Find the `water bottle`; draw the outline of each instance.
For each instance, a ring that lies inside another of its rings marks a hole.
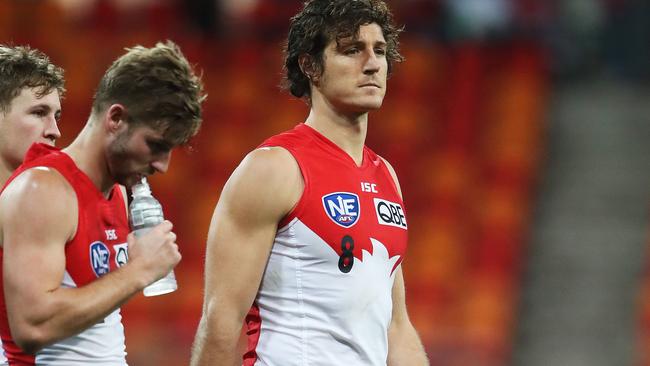
[[[162,207],[158,201],[152,196],[147,180],[143,177],[140,183],[134,185],[131,189],[133,199],[129,207],[131,227],[136,237],[143,235],[157,225],[164,221]],[[143,292],[145,296],[154,296],[166,294],[177,290],[177,284],[173,270],[164,277],[144,288]]]

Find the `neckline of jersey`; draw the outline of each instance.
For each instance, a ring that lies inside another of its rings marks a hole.
[[[303,122],[297,128],[303,128],[306,132],[310,134],[318,141],[333,149],[353,166],[357,169],[362,169],[366,168],[370,160],[367,154],[367,148],[365,143],[363,147],[362,161],[360,165],[357,165],[353,158],[344,150],[334,142],[312,127]]]
[[[116,187],[114,184],[109,195],[109,197],[105,197],[101,191],[97,187],[87,174],[80,169],[70,155],[62,150],[58,152],[64,156],[66,162],[77,174],[83,180],[85,185],[89,186],[94,193],[99,199],[103,201],[108,202],[112,201],[115,197],[115,191]]]

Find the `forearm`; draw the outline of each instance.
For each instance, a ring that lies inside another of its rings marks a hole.
[[[78,288],[67,288],[59,287],[31,301],[22,297],[20,302],[11,302],[11,294],[7,298],[9,321],[14,339],[26,352],[32,353],[47,345],[81,332],[99,322],[143,288],[145,284],[138,277],[136,271],[128,265],[109,273],[85,286]]]
[[[419,337],[415,329],[410,323],[399,325],[393,325],[389,331],[389,343],[388,366],[428,366],[429,362],[426,353]]]
[[[242,362],[242,358],[238,351],[238,342],[242,324],[231,321],[226,321],[210,315],[204,314],[200,321],[192,351],[191,366],[239,366]]]

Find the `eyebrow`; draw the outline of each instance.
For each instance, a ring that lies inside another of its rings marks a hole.
[[[51,106],[48,104],[44,103],[40,103],[30,107],[29,109],[34,109],[41,108],[45,109],[49,111],[54,109],[55,110],[58,112],[62,111],[60,107],[55,109]]]
[[[356,46],[365,45],[365,42],[362,41],[358,39],[349,39],[347,40],[340,40],[337,44],[337,48],[342,48],[350,46]],[[387,46],[387,42],[379,40],[373,44],[373,47],[379,46],[380,47],[385,47]]]

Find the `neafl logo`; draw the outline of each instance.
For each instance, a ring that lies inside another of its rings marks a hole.
[[[110,271],[109,261],[110,253],[108,247],[103,243],[99,241],[91,243],[89,249],[90,253],[90,263],[93,270],[97,277],[100,277]]]
[[[347,228],[353,226],[358,221],[360,214],[359,198],[356,194],[345,192],[335,192],[322,197],[324,208],[330,219],[340,226]]]

